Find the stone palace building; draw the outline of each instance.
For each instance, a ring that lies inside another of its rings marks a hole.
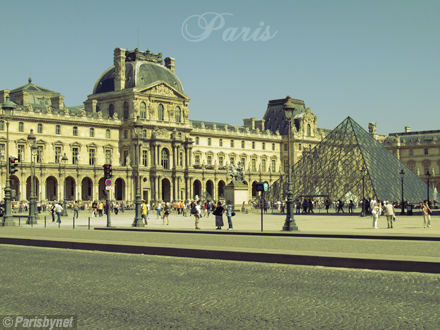
[[[203,122],[189,119],[189,96],[185,94],[182,84],[175,74],[175,59],[168,57],[162,60],[162,55],[136,49],[132,52],[117,47],[114,51],[113,65],[99,77],[84,105],[66,108],[62,94],[34,84],[30,78],[26,85],[10,90],[0,90],[0,103],[4,103],[7,97],[17,105],[9,127],[9,155],[19,157],[19,170],[12,178],[12,187],[16,192],[16,200],[29,200],[31,185],[31,150],[27,138],[31,128],[36,136],[37,149],[34,154],[37,198],[40,202],[61,200],[65,197],[69,200],[91,201],[105,198],[105,184],[103,164],[112,164],[113,175],[110,199],[131,203],[135,200],[137,172],[139,169],[141,198],[147,200],[189,200],[197,197],[216,200],[224,198],[224,187],[229,183],[226,177],[228,165],[240,162],[245,166],[245,178],[250,197],[256,197],[256,182],[266,181],[271,185],[288,166],[288,126],[282,109],[287,98],[269,101],[263,119],[248,118],[243,120],[243,126],[236,126],[225,123]],[[291,151],[291,165],[322,140],[330,130],[317,129],[317,118],[302,100],[291,99],[296,109],[292,120]],[[1,185],[0,198],[4,198],[4,188],[6,177],[6,124],[4,120],[0,122]]]

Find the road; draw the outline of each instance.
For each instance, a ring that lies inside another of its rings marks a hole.
[[[0,286],[0,315],[19,314],[49,315],[58,314],[77,314],[79,329],[282,329],[439,329],[440,275],[430,274],[271,264],[124,254],[2,245],[1,249]]]

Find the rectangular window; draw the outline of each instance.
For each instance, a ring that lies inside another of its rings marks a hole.
[[[18,161],[20,162],[24,162],[25,156],[25,146],[23,145],[18,145]]]
[[[148,166],[148,151],[146,150],[142,150],[142,165],[144,166]]]
[[[245,148],[245,142],[243,141],[241,141],[241,148]]]
[[[230,164],[233,165],[235,164],[235,160],[234,157],[231,157],[230,160]]]
[[[272,150],[275,151],[275,143],[272,143]]]
[[[284,151],[287,151],[288,147],[287,149],[287,144],[284,144]]]
[[[78,162],[78,148],[73,148],[72,151],[72,164],[77,164]],[[92,163],[91,165],[93,165]]]
[[[195,164],[198,165],[200,164],[200,156],[199,155],[195,155]]]
[[[36,158],[36,162],[38,163],[42,163],[43,162],[42,158],[43,160],[43,146],[38,146]]]
[[[60,160],[62,156],[61,155],[61,147],[55,147],[55,163],[59,163],[61,162]]]
[[[126,166],[127,165],[128,151],[129,150],[124,150],[123,157],[123,166]]]
[[[234,146],[234,140],[231,140],[230,143],[230,147],[233,148]]]
[[[244,168],[245,166],[245,160],[246,162],[245,158],[241,158],[241,164]]]
[[[301,145],[302,144],[298,144],[298,149],[300,152],[302,148]]]
[[[274,160],[271,161],[272,172],[276,172],[276,161]]]
[[[288,166],[289,168],[288,164],[288,160],[284,160],[284,172],[287,172],[288,170]]]
[[[223,159],[223,157],[219,157],[219,166],[223,166],[224,157]]]
[[[96,152],[95,154],[95,149],[89,149],[89,165],[95,165],[95,158]]]
[[[263,159],[261,165],[262,168],[261,169],[262,172],[265,172],[266,170],[266,161],[267,160]]]
[[[1,160],[4,161],[6,157],[5,148],[5,144],[0,144],[0,152]]]
[[[112,164],[112,155],[111,150],[105,150],[105,164]]]
[[[179,163],[182,168],[183,165],[183,154],[184,153],[180,152],[179,159]]]
[[[207,156],[207,165],[212,165],[212,156]]]
[[[256,159],[252,159],[252,171],[256,171]]]
[[[424,155],[428,155],[428,148],[425,148],[424,151]]]
[[[219,146],[222,147],[223,145],[223,140],[221,139],[219,139]]]
[[[252,142],[252,149],[255,149],[255,142]]]
[[[265,143],[263,141],[262,146],[262,150],[265,150]]]
[[[413,156],[413,149],[409,149],[409,155],[412,156]]]

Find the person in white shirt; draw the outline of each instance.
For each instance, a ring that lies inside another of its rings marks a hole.
[[[201,214],[201,209],[200,200],[198,200],[196,206],[195,223],[195,229],[200,229],[199,225]]]
[[[56,203],[55,206],[55,211],[57,215],[57,219],[56,223],[61,223],[61,214],[63,210],[62,203]]]

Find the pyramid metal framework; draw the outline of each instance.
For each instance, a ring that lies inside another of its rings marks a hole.
[[[428,188],[431,200],[435,191],[431,188],[413,172],[351,118],[347,117],[313,149],[303,156],[292,168],[292,187],[294,199],[310,198],[315,199],[320,197],[332,201],[338,200],[349,201],[347,200],[360,201],[363,197],[400,202],[402,198],[402,187],[399,173],[403,169],[405,174],[403,182],[403,198],[413,203],[417,203],[427,199]],[[265,194],[266,201],[285,200],[288,188],[288,175],[286,171],[269,189]]]

